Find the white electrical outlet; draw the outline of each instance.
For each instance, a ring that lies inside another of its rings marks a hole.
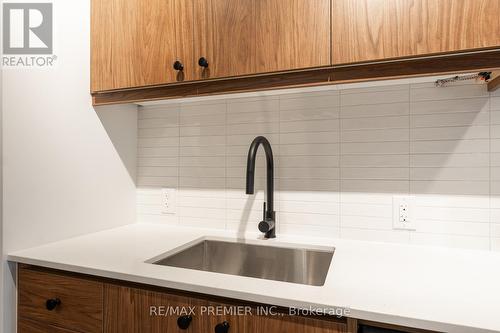
[[[413,215],[414,209],[413,201],[413,197],[407,196],[393,196],[393,229],[406,230],[416,230],[416,225],[415,220]]]
[[[161,192],[161,199],[162,211],[161,209],[162,214],[175,214],[176,212],[177,199],[176,196],[176,189],[174,188],[163,188]]]

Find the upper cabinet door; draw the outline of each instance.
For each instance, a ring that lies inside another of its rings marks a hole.
[[[221,77],[237,76],[255,73],[255,0],[194,0],[195,34],[194,33],[197,74],[197,78],[201,79]],[[198,64],[199,58],[205,58],[209,67],[203,67]]]
[[[195,69],[193,65],[193,13],[192,0],[92,0],[92,70],[91,91],[113,90],[162,84],[192,79]],[[177,60],[183,65],[183,71],[176,70],[172,67]]]
[[[208,63],[208,68],[198,67],[198,78],[227,77],[324,66],[331,64],[330,0],[195,0],[195,52],[198,58],[204,57]]]
[[[350,63],[459,51],[500,46],[500,21],[497,16],[500,0],[332,0],[332,55],[334,64]]]
[[[331,65],[331,59],[330,12],[331,0],[256,0],[256,59],[256,72],[268,72],[327,66]]]

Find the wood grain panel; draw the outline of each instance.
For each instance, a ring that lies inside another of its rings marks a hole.
[[[410,0],[332,0],[332,59],[334,64],[352,63],[379,59],[403,57],[413,55],[409,37],[410,31]]]
[[[444,53],[478,49],[492,48],[500,46],[500,1],[496,0],[332,0],[332,56],[334,64],[340,64]]]
[[[158,307],[162,306],[166,307],[190,309],[188,307],[197,305],[196,300],[181,296],[155,292],[152,291],[107,284],[104,290],[105,314],[104,333],[136,333],[140,332],[157,333],[162,333],[166,332],[173,333],[187,333],[191,332],[196,333],[201,332],[201,322],[199,317],[194,316],[188,330],[180,330],[177,324],[178,315],[160,315]],[[156,307],[157,315],[151,315],[151,306]]]
[[[250,74],[255,72],[255,22],[255,0],[195,0],[194,11],[196,20],[195,27],[195,47],[196,61],[201,57],[206,57],[210,65],[206,71],[197,65],[197,78],[211,78],[235,76]]]
[[[329,66],[331,50],[330,43],[330,0],[286,0],[256,0],[256,34],[255,39],[256,45],[256,72],[271,72],[323,66]]]
[[[18,323],[17,333],[80,333],[78,332],[69,330],[50,325],[45,324],[38,322],[31,321],[26,319],[20,319]]]
[[[161,84],[192,79],[194,71],[193,60],[193,13],[192,0],[150,0],[146,2],[138,0],[92,0],[91,68],[92,74],[91,91],[100,91]],[[185,70],[180,73],[171,68],[176,60],[183,62]]]
[[[409,35],[414,54],[423,54],[438,53],[500,46],[500,0],[413,0],[410,10],[410,23],[411,31]]]
[[[102,302],[103,284],[99,282],[61,275],[46,273],[23,268],[20,267],[18,277],[18,310],[20,318],[24,318],[40,322],[47,324],[81,332],[92,333],[102,332],[103,300]],[[57,298],[61,300],[61,304],[52,311],[47,310],[45,305],[46,299]]]

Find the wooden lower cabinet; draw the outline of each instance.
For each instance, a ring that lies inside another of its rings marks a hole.
[[[287,309],[206,295],[203,295],[148,286],[25,265],[18,265],[18,326],[17,333],[357,333],[359,324],[390,329],[394,332],[421,333],[431,333],[429,331],[361,321],[349,318],[339,318],[332,316],[308,316],[290,315]],[[60,300],[56,305],[49,302],[54,299]]]
[[[78,332],[50,325],[45,323],[32,321],[27,319],[20,319],[18,322],[18,333],[75,333],[80,333]]]
[[[106,285],[104,294],[105,304],[105,310],[104,333],[161,333],[165,332],[176,333],[190,332],[195,333],[224,332],[224,325],[227,329],[227,333],[260,333],[264,332],[281,333],[341,333],[348,332],[345,319],[321,319],[296,316],[290,316],[282,312],[276,315],[270,316],[259,315],[257,306],[246,304],[242,302],[227,303],[213,302],[209,300],[188,297],[114,285]],[[187,329],[180,329],[177,322],[179,318],[190,315],[192,319]]]
[[[145,332],[152,333],[177,332],[196,333],[202,331],[202,323],[196,318],[193,319],[186,330],[179,329],[177,322],[178,318],[185,315],[189,315],[189,312],[185,313],[181,313],[182,308],[188,310],[198,306],[197,300],[191,298],[139,289],[107,284],[104,290],[105,313],[104,318],[104,332],[109,333],[138,333]],[[178,309],[179,313],[171,313],[169,309]]]

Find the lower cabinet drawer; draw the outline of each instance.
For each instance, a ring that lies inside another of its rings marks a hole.
[[[39,323],[24,319],[20,319],[18,323],[18,329],[17,333],[81,333],[61,328],[56,327],[51,325]]]
[[[20,266],[18,272],[18,312],[20,332],[34,321],[39,325],[47,325],[74,331],[88,333],[95,333],[102,332],[103,326],[103,283],[76,277],[41,271]],[[33,329],[24,332],[39,332]]]

